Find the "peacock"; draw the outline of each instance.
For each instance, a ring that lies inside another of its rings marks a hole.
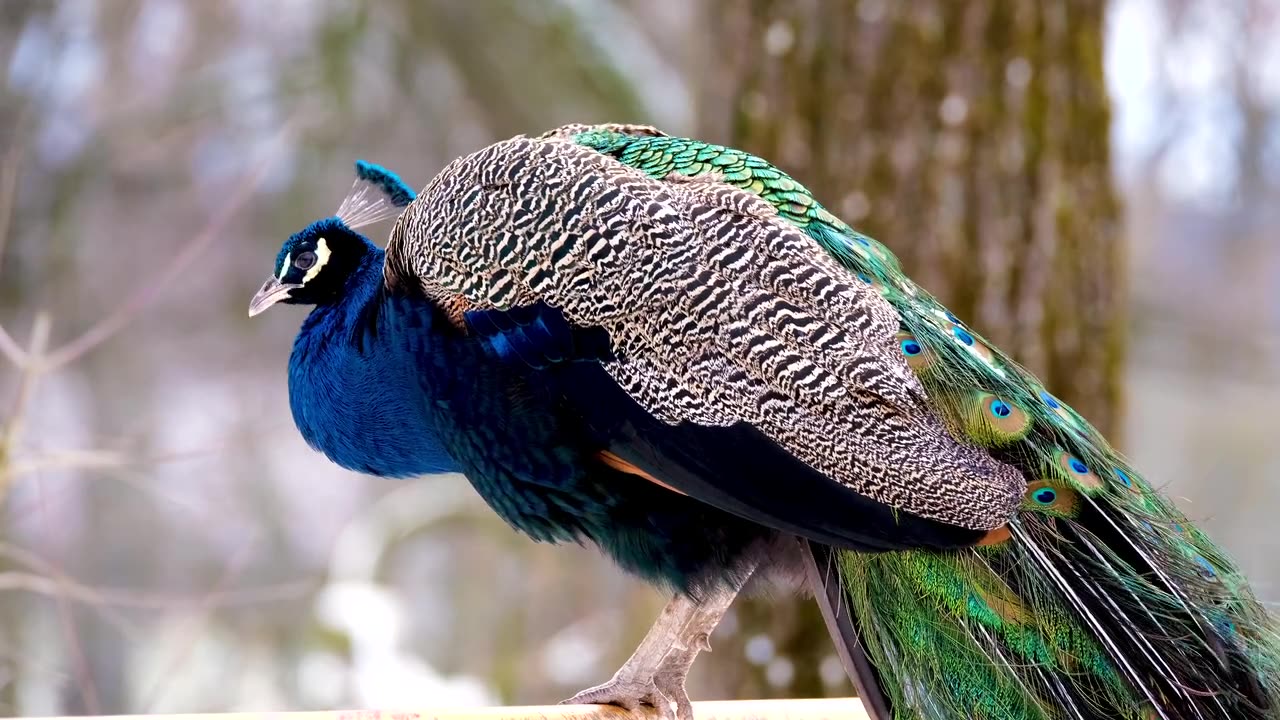
[[[1280,644],[1275,625],[1231,560],[1077,413],[909,278],[886,246],[844,224],[782,170],[752,154],[635,125],[568,125],[537,136],[517,136],[451,162],[418,194],[383,166],[358,161],[355,184],[337,212],[288,238],[249,310],[251,317],[277,302],[313,305],[294,343],[287,372],[292,416],[305,441],[343,467],[390,478],[461,471],[500,518],[536,541],[593,543],[625,570],[674,593],[652,630],[612,680],[569,699],[692,718],[684,677],[736,595],[777,588],[813,594],[867,710],[878,720],[914,718],[1194,720],[1280,718]],[[396,217],[385,251],[359,228]]]

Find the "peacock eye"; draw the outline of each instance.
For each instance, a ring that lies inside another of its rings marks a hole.
[[[1034,493],[1033,497],[1036,502],[1042,505],[1050,505],[1057,499],[1057,495],[1056,491],[1050,488],[1042,488]]]
[[[998,417],[1005,418],[1012,414],[1012,407],[1002,400],[997,398],[991,400],[989,408],[992,414]]]
[[[316,254],[310,251],[306,251],[298,255],[299,256],[293,261],[294,266],[301,270],[307,270],[311,268],[315,265],[317,258]]]

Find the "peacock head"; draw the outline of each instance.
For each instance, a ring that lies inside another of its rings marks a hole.
[[[372,163],[356,161],[357,180],[335,215],[315,222],[290,237],[283,245],[277,257],[272,274],[252,299],[248,313],[251,318],[277,303],[325,305],[339,298],[349,278],[376,247],[355,229],[383,220],[397,217],[415,197],[414,191],[392,172]]]

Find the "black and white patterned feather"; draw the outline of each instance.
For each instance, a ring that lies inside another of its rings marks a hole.
[[[543,303],[560,311],[573,326],[607,331],[613,353],[604,368],[635,402],[664,423],[711,426],[750,425],[799,460],[849,490],[909,514],[973,530],[990,530],[1008,522],[1024,498],[1025,480],[1018,471],[977,448],[956,442],[928,403],[922,386],[898,349],[899,318],[894,310],[870,285],[858,282],[806,235],[782,219],[768,202],[710,177],[655,180],[604,155],[554,135],[538,139],[520,137],[493,145],[449,164],[403,213],[393,233],[386,260],[389,286],[418,286],[428,297],[478,310],[507,310]]]

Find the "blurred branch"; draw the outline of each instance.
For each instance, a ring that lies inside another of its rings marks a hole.
[[[19,163],[19,148],[15,145],[6,154],[2,164],[0,164],[0,266],[3,266],[4,252],[7,242],[16,188],[16,182]]]
[[[141,463],[130,459],[127,455],[115,451],[97,450],[85,450],[83,451],[69,451],[21,462],[13,462],[0,468],[0,487],[22,476],[44,471],[65,470],[114,469]]]
[[[268,154],[239,186],[237,190],[219,212],[209,221],[201,232],[194,236],[162,272],[151,282],[142,285],[117,308],[79,336],[51,353],[45,364],[44,370],[51,371],[77,359],[118,332],[148,306],[216,239],[220,237],[232,218],[238,213],[257,189],[275,157],[275,152]],[[274,148],[283,148],[296,123],[288,122],[270,145]]]
[[[244,589],[221,591],[211,601],[207,594],[193,595],[168,594],[117,588],[99,588],[79,583],[73,580],[60,581],[40,574],[15,571],[0,572],[0,591],[14,590],[49,596],[62,596],[92,606],[110,606],[140,609],[174,610],[198,606],[211,607],[237,607],[295,600],[314,592],[320,584],[314,580],[304,580]]]
[[[0,556],[18,565],[23,566],[30,572],[10,571],[0,573],[0,590],[5,589],[11,582],[15,585],[14,589],[34,591],[37,585],[44,585],[45,592],[40,593],[56,599],[60,620],[66,613],[66,604],[78,583],[63,572],[53,563],[28,550],[6,543],[0,542]],[[123,633],[132,633],[128,620],[106,603],[91,603],[102,617]],[[22,588],[15,586],[22,584],[20,578],[11,576],[26,576],[37,582],[27,583],[30,587]],[[82,689],[83,694],[87,697],[91,691]],[[84,687],[83,680],[77,676],[77,681]],[[77,639],[73,633],[69,639],[73,641]]]
[[[51,471],[86,470],[116,470],[124,468],[150,467],[164,463],[177,462],[214,454],[227,448],[220,446],[164,453],[145,457],[135,456],[120,451],[95,449],[83,450],[67,450],[45,454],[34,459],[12,462],[6,466],[0,466],[0,486],[26,475]]]
[[[254,538],[249,537],[228,561],[210,591],[201,597],[199,602],[191,608],[192,614],[188,623],[186,640],[172,658],[172,669],[177,672],[191,655],[199,640],[200,634],[199,630],[208,619],[217,602],[228,592],[225,588],[244,568],[250,557],[250,550],[254,545]],[[163,673],[150,690],[141,694],[140,707],[145,709],[154,707],[163,694],[169,681],[167,673]]]
[[[267,603],[297,598],[312,592],[320,585],[317,580],[301,580],[252,588],[220,591],[214,596],[209,593],[186,595],[139,591],[117,588],[99,588],[84,584],[62,572],[52,563],[31,551],[8,543],[0,542],[0,556],[28,569],[24,571],[0,572],[0,590],[13,589],[45,595],[67,597],[96,607],[110,606],[151,609],[174,609],[189,608],[199,605],[206,607],[234,607]]]
[[[2,326],[0,326],[0,354],[2,354],[12,363],[20,368],[26,365],[27,359],[26,353],[23,351]]]
[[[443,484],[434,477],[430,481],[407,484],[388,493],[350,521],[334,541],[328,569],[329,581],[361,581],[372,582],[377,579],[384,560],[400,540],[465,511],[473,496],[470,486],[457,482]]]
[[[27,408],[34,393],[34,388],[41,370],[41,361],[48,339],[51,321],[47,313],[41,312],[36,315],[32,328],[30,346],[26,354],[27,360],[23,365],[23,372],[18,387],[13,406],[0,437],[0,469],[6,466],[20,435]],[[0,502],[7,496],[8,485],[7,476],[0,472]]]

